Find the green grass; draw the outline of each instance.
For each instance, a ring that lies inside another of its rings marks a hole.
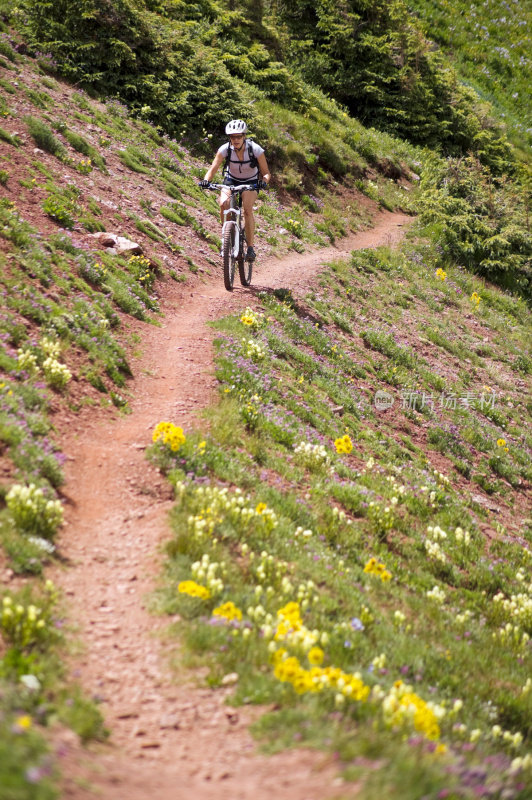
[[[44,91],[39,91],[32,89],[27,89],[26,94],[31,101],[37,108],[44,109],[48,108],[52,102],[52,98]]]
[[[498,114],[506,122],[510,135],[525,157],[531,143],[532,113],[527,99],[531,76],[529,44],[527,33],[531,20],[530,7],[506,3],[501,0],[490,0],[486,3],[471,3],[464,0],[411,0],[409,6],[417,11],[427,27],[429,34],[452,58],[462,78],[478,92],[482,99],[493,103]]]
[[[58,721],[75,731],[83,741],[107,738],[102,717],[96,705],[85,697],[77,686],[67,679],[61,660],[64,650],[64,640],[59,628],[62,611],[58,599],[57,591],[49,580],[42,588],[26,588],[18,592],[3,590],[0,602],[0,639],[2,643],[2,657],[0,661],[0,685],[2,692],[2,714],[0,720],[0,782],[4,797],[25,800],[52,800],[58,796],[54,756],[47,742],[46,726]]]
[[[152,160],[138,148],[133,146],[129,146],[118,154],[123,164],[133,171],[144,174],[150,174],[151,170]]]
[[[97,149],[90,144],[85,138],[78,133],[70,129],[62,122],[56,125],[57,129],[75,150],[89,158],[94,165],[104,172],[106,171],[105,160],[100,154]]]
[[[66,150],[59,140],[55,137],[51,128],[41,119],[32,116],[26,117],[25,121],[29,131],[37,146],[43,150],[62,159],[66,156]]]
[[[9,42],[4,40],[0,40],[0,54],[8,59],[12,64],[16,63],[18,59],[16,54]]]
[[[39,387],[44,380],[55,390],[70,394],[60,372],[47,374],[46,370],[44,342],[48,339],[56,343],[59,363],[70,363],[70,348],[85,352],[86,364],[81,372],[92,385],[105,393],[115,385],[122,387],[131,373],[124,350],[118,343],[115,332],[120,325],[116,307],[143,320],[159,307],[152,293],[156,267],[141,257],[128,259],[102,254],[100,262],[94,254],[78,249],[63,233],[49,237],[46,248],[34,235],[35,229],[14,209],[14,204],[4,200],[0,205],[0,220],[2,235],[17,252],[17,264],[2,270],[1,288],[4,295],[4,311],[0,325],[3,341],[0,357],[2,376],[0,392],[0,425],[3,450],[11,462],[19,481],[33,481],[54,495],[62,480],[59,456],[49,439],[50,423],[47,418],[48,400]],[[44,563],[54,555],[24,540],[8,521],[3,543],[16,572],[40,573]],[[79,192],[67,189],[54,195],[59,205],[51,209],[56,215],[75,204]],[[24,362],[20,360],[22,351],[29,355]],[[63,225],[70,221],[61,217]],[[54,299],[47,295],[51,289]]]
[[[435,796],[469,797],[466,783],[480,764],[487,764],[483,784],[499,781],[507,797],[522,798],[530,772],[509,772],[510,760],[526,755],[532,729],[527,636],[532,624],[525,600],[532,557],[522,511],[515,519],[513,505],[529,482],[532,454],[525,434],[531,415],[516,385],[499,385],[479,355],[468,370],[449,374],[448,361],[489,340],[490,362],[503,363],[512,347],[526,348],[528,315],[520,299],[497,311],[493,287],[491,304],[471,312],[470,289],[483,292],[485,286],[449,266],[443,294],[430,249],[406,244],[401,253],[361,251],[328,267],[303,303],[281,293],[260,295],[253,313],[220,321],[217,361],[221,401],[207,412],[209,435],[191,432],[175,454],[159,440],[150,455],[169,476],[178,498],[173,515],[174,535],[167,547],[166,582],[157,602],[168,614],[180,614],[179,636],[187,642],[189,667],[208,666],[208,685],[219,685],[230,672],[238,675],[232,702],[274,706],[253,727],[269,750],[303,744],[336,752],[349,777],[363,779],[362,797],[419,798],[421,789]],[[426,339],[430,351],[418,354],[410,314],[396,309],[396,286],[412,295],[416,289],[424,299],[416,311],[424,331],[453,331],[453,347],[441,333]],[[401,680],[420,714],[409,722],[398,716],[394,683]],[[392,394],[394,414],[373,405],[378,387]],[[488,505],[503,505],[507,531],[495,526]],[[498,336],[511,307],[512,342]],[[189,596],[186,580],[207,588],[208,597]],[[334,444],[348,434],[353,450],[339,453]],[[278,612],[294,614],[284,629]],[[497,672],[492,671],[493,643],[497,646]],[[512,617],[512,597],[523,610]],[[374,771],[359,767],[375,758]],[[318,692],[311,676],[323,681]],[[504,625],[516,625],[510,636]],[[290,625],[302,632],[292,637]]]

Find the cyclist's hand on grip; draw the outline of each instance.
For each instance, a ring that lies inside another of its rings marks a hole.
[[[257,183],[257,188],[260,190],[264,190],[268,188],[268,186],[267,182],[263,180],[259,180]]]
[[[210,181],[205,179],[203,179],[199,181],[199,185],[200,187],[205,189],[210,187]]]

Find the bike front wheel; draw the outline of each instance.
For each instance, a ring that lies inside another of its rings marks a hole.
[[[241,285],[248,287],[251,283],[252,272],[253,266],[253,261],[245,261],[244,250],[244,246],[242,246],[238,258],[238,266]],[[245,241],[243,238],[242,244],[245,245]]]
[[[223,241],[223,261],[224,281],[225,289],[232,292],[235,272],[235,259],[234,255],[235,233],[234,225],[229,225],[224,232]]]

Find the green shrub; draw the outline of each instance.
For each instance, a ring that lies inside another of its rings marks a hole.
[[[507,289],[532,299],[532,234],[528,228],[528,209],[525,189],[504,179],[494,181],[488,170],[472,157],[461,159],[451,159],[446,162],[434,162],[424,172],[422,183],[423,193],[420,200],[422,221],[431,225],[432,236],[442,250],[443,260],[451,260]]]
[[[42,203],[42,207],[46,214],[47,214],[62,227],[71,229],[75,226],[75,221],[70,212],[66,207],[61,199],[50,194]]]
[[[86,156],[94,165],[100,169],[105,169],[105,161],[95,148],[83,137],[79,134],[71,130],[65,126],[63,126],[64,128],[61,132],[65,138],[74,149]]]
[[[3,238],[7,239],[17,246],[22,247],[28,245],[31,240],[32,227],[26,221],[22,219],[16,210],[13,203],[6,198],[0,198],[0,223],[2,223],[0,230],[0,234]]]
[[[59,719],[70,728],[77,733],[83,743],[93,740],[104,741],[108,735],[108,731],[105,727],[102,715],[94,701],[84,697],[79,689],[72,691],[65,691],[59,703],[58,714]]]
[[[113,9],[116,13],[109,14],[109,5],[96,0],[58,0],[53,3],[24,1],[25,35],[32,50],[51,54],[59,73],[85,88],[91,87],[111,97],[120,97],[140,114],[149,114],[149,118],[172,134],[180,133],[185,124],[196,128],[198,119],[216,130],[220,119],[243,116],[246,110],[245,100],[227,69],[220,61],[220,54],[207,46],[198,46],[195,28],[179,18],[187,14],[186,4],[176,10],[178,18],[168,24],[164,24],[149,11],[132,0],[114,0]]]
[[[133,171],[144,174],[149,174],[151,170],[146,164],[146,160],[141,158],[139,151],[135,148],[126,148],[126,149],[118,152],[118,155],[123,164]]]
[[[45,92],[39,92],[35,90],[31,89],[27,89],[26,94],[33,104],[39,108],[44,109],[48,107],[51,103],[51,99],[49,95]]]
[[[100,220],[90,214],[84,214],[79,217],[79,222],[86,230],[90,232],[105,231],[106,227],[104,223]]]
[[[13,49],[9,43],[3,39],[0,39],[0,54],[4,56],[13,63],[16,63],[17,57]]]
[[[19,713],[15,714],[11,712],[0,715],[0,784],[3,788],[3,793],[6,800],[56,800],[58,793],[53,784],[53,780],[48,774],[49,769],[47,763],[50,757],[48,748],[43,738],[35,728],[25,729],[27,715]],[[28,781],[28,775],[37,777],[37,781],[32,784]],[[13,736],[13,728],[21,732]],[[22,720],[23,726],[19,725]]]
[[[0,127],[0,140],[4,141],[16,147],[20,147],[20,141],[17,137],[10,134],[4,129]]]
[[[441,146],[448,155],[474,151],[483,162],[500,171],[510,157],[510,149],[493,122],[477,108],[478,102],[473,92],[461,85],[454,70],[423,34],[421,27],[402,0],[394,3],[379,0],[369,5],[358,0],[348,0],[341,4],[297,2],[276,5],[275,24],[283,30],[280,46],[286,62],[294,65],[311,85],[318,86],[360,119],[370,119],[374,126],[413,142],[433,147]],[[338,149],[329,144],[324,148],[323,161],[333,171],[345,172],[345,161]]]
[[[175,203],[170,206],[163,206],[159,209],[161,214],[167,219],[179,225],[186,225],[190,223],[191,219],[185,207]]]
[[[66,158],[66,150],[59,140],[55,137],[50,127],[40,119],[31,116],[25,118],[28,129],[37,146],[43,150],[61,159]]]

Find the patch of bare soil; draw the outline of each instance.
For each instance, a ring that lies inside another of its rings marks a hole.
[[[221,273],[216,281],[182,294],[182,289],[170,282],[161,303],[165,316],[161,327],[143,325],[143,353],[133,366],[131,414],[110,420],[107,414],[85,415],[85,423],[65,432],[67,521],[58,544],[68,566],[49,571],[68,599],[70,619],[77,627],[84,649],[71,668],[86,690],[99,698],[111,734],[109,743],[83,749],[71,734],[58,734],[64,777],[63,798],[85,800],[92,797],[143,800],[152,795],[161,800],[173,800],[193,794],[197,798],[272,798],[303,800],[356,796],[357,786],[342,783],[333,758],[298,748],[269,757],[259,754],[247,727],[259,710],[246,708],[232,709],[225,702],[231,687],[215,690],[197,687],[186,672],[173,673],[168,669],[169,649],[160,633],[168,621],[149,614],[147,603],[160,568],[159,546],[169,535],[167,514],[173,504],[166,483],[143,456],[157,422],[168,419],[187,428],[195,425],[197,411],[215,399],[212,333],[206,322],[246,306],[252,299],[249,290],[224,291]],[[346,239],[338,247],[257,264],[252,292],[270,288],[290,288],[296,298],[302,295],[322,263],[357,249],[398,242],[409,217],[382,212],[376,219],[374,228]]]

